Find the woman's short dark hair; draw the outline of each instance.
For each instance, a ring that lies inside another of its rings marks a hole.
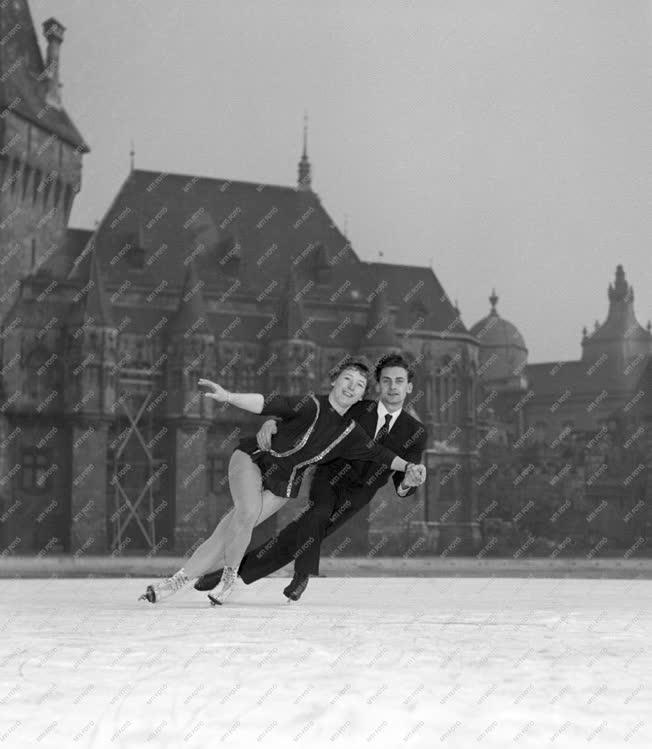
[[[414,371],[409,361],[401,354],[393,352],[383,355],[378,361],[375,368],[375,373],[376,381],[380,382],[382,370],[389,367],[400,367],[406,369],[408,382],[412,382],[414,375]]]
[[[331,381],[335,380],[344,371],[348,369],[354,369],[364,376],[369,381],[371,374],[371,364],[364,356],[346,356],[331,370],[330,375]]]

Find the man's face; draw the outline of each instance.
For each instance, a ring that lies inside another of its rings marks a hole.
[[[379,396],[381,401],[388,410],[395,410],[402,407],[407,395],[411,393],[413,388],[413,383],[408,382],[408,372],[404,367],[396,366],[386,367],[381,370],[378,386]]]
[[[332,384],[332,394],[334,399],[341,407],[348,408],[363,398],[366,390],[367,382],[367,378],[360,371],[350,368],[342,371]]]

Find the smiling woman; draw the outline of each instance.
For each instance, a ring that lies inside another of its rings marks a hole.
[[[263,395],[259,393],[231,393],[216,383],[201,378],[198,384],[209,389],[205,396],[253,413],[278,416],[282,418],[272,448],[267,451],[260,450],[255,437],[242,439],[232,455],[228,468],[229,484],[234,503],[234,509],[224,517],[208,540],[199,546],[182,569],[170,578],[149,587],[142,597],[153,603],[175,592],[192,579],[223,566],[222,587],[215,597],[219,604],[230,594],[236,579],[238,567],[251,538],[253,528],[275,513],[289,498],[297,496],[305,472],[311,467],[340,457],[370,461],[390,466],[393,471],[406,471],[408,463],[374,440],[347,414],[348,409],[364,397],[371,370],[366,360],[346,357],[333,374],[330,393],[321,397],[310,393],[300,396]],[[407,387],[403,384],[394,383],[394,387]]]

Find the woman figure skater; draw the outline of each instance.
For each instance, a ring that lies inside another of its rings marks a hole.
[[[216,383],[201,378],[198,384],[211,389],[204,395],[221,403],[227,403],[253,413],[283,417],[275,437],[275,449],[264,452],[259,449],[255,437],[241,439],[230,460],[228,469],[229,485],[234,507],[220,522],[210,537],[198,547],[183,567],[170,577],[147,587],[146,593],[139,597],[154,603],[173,594],[190,581],[209,571],[224,567],[221,588],[213,597],[220,604],[230,595],[237,578],[237,570],[251,539],[253,528],[275,513],[290,498],[298,495],[304,472],[311,466],[331,461],[339,457],[376,462],[390,466],[392,471],[426,470],[408,463],[391,451],[370,439],[366,432],[347,415],[348,409],[364,397],[370,372],[367,362],[362,359],[346,358],[335,372],[329,395],[282,396],[274,394],[266,397],[258,393],[231,393]]]

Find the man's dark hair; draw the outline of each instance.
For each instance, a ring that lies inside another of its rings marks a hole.
[[[414,375],[414,371],[409,362],[404,356],[398,353],[389,353],[382,356],[378,361],[375,368],[375,374],[376,380],[379,384],[383,368],[384,369],[390,367],[399,367],[404,368],[407,372],[407,376],[408,382],[412,382]]]
[[[353,369],[357,371],[369,380],[371,375],[371,364],[365,357],[361,356],[346,356],[331,370],[330,375],[331,381],[335,380],[345,369]]]

